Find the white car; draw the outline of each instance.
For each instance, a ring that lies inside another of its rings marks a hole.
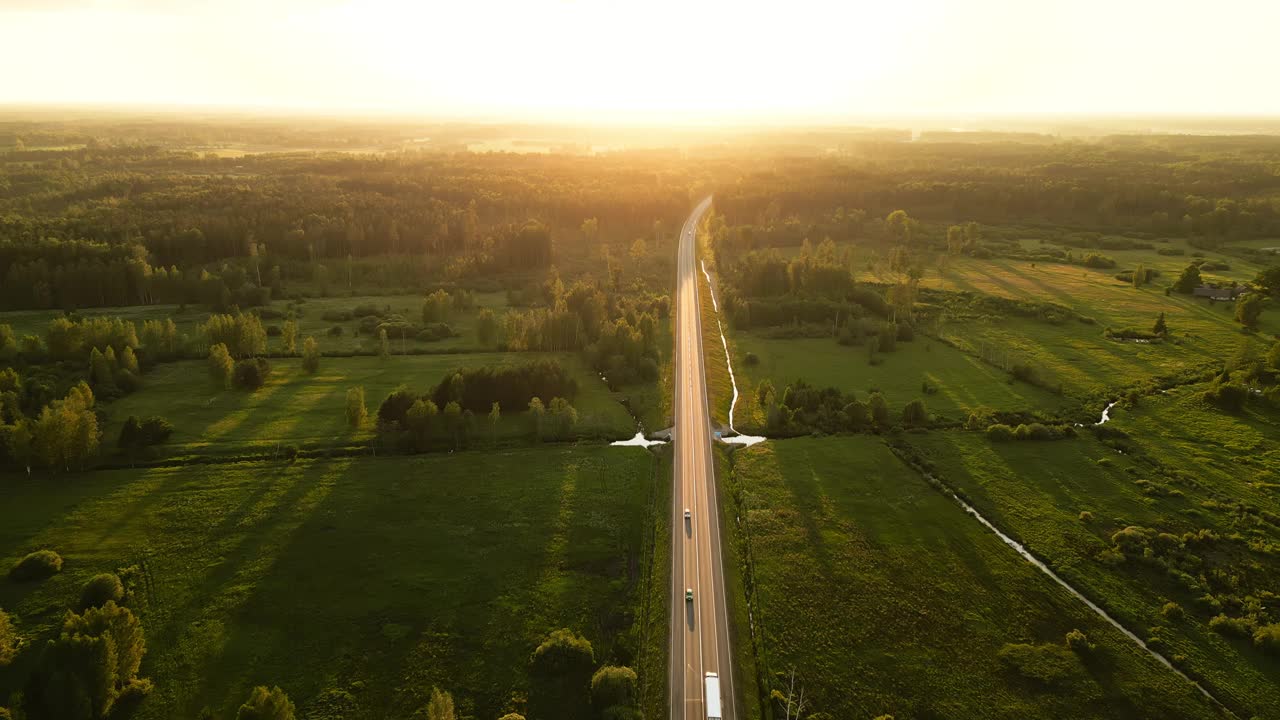
[[[684,511],[684,517],[686,520],[691,519],[691,512],[687,507]]]

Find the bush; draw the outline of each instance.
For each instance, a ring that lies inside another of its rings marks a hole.
[[[1086,635],[1078,629],[1074,629],[1066,634],[1065,638],[1066,646],[1074,652],[1078,654],[1085,654],[1092,650],[1093,646],[1089,641]]]
[[[1280,655],[1280,623],[1274,623],[1272,624],[1264,625],[1257,628],[1253,635],[1254,644],[1261,649],[1271,654]]]
[[[109,601],[120,603],[124,596],[124,589],[119,577],[112,573],[103,573],[94,576],[82,586],[79,608],[81,611],[102,606]]]
[[[986,436],[989,440],[1000,442],[1010,441],[1014,439],[1014,433],[1013,428],[1004,424],[996,423],[987,427],[985,432]]]
[[[559,362],[552,360],[538,360],[521,364],[475,367],[447,373],[439,384],[429,393],[429,397],[442,409],[451,401],[457,401],[463,409],[479,414],[487,414],[495,401],[503,408],[526,408],[533,397],[571,399],[576,396],[577,384],[570,374]]]
[[[634,670],[628,667],[602,666],[593,676],[591,682],[591,691],[593,704],[599,712],[617,706],[631,707],[637,703],[637,676]]]
[[[744,365],[749,366],[757,366],[759,363],[759,357],[755,353],[751,352],[747,352],[744,357]]]
[[[1184,611],[1182,607],[1175,602],[1168,602],[1163,605],[1161,612],[1162,616],[1171,620],[1178,620],[1184,617]]]
[[[322,312],[321,319],[327,322],[344,322],[353,320],[356,316],[350,311],[344,311],[330,310],[323,313]]]
[[[327,330],[327,335],[331,337],[341,337],[344,333],[344,328],[339,325],[334,325]]]
[[[63,564],[63,560],[59,554],[51,550],[43,549],[28,554],[13,565],[8,574],[10,579],[17,581],[27,581],[44,579],[61,571]]]
[[[432,342],[456,336],[458,334],[453,330],[451,326],[443,322],[434,322],[428,324],[420,331],[416,335],[417,341]]]
[[[1254,623],[1246,618],[1236,618],[1230,617],[1224,614],[1220,614],[1210,619],[1209,624],[1210,629],[1223,634],[1237,635],[1243,637],[1248,637],[1252,635],[1254,631]]]
[[[998,658],[1006,665],[1024,677],[1048,685],[1059,685],[1081,675],[1080,661],[1063,647],[1055,645],[1006,644],[998,651]]]
[[[1205,401],[1222,409],[1237,412],[1242,410],[1249,396],[1249,392],[1247,388],[1240,384],[1232,382],[1222,382],[1216,381],[1201,395]]]
[[[263,386],[270,373],[270,366],[266,359],[259,357],[257,358],[247,358],[236,362],[234,366],[234,385],[239,389],[253,391]]]
[[[295,708],[285,692],[278,687],[269,689],[264,686],[257,686],[251,692],[250,696],[239,708],[236,715],[236,720],[292,720],[295,716]]]
[[[1093,521],[1093,514],[1089,511],[1081,511],[1078,518],[1082,522],[1088,523]]]
[[[1083,265],[1092,268],[1112,268],[1116,266],[1116,261],[1112,258],[1108,256],[1096,253],[1087,253],[1083,260]]]

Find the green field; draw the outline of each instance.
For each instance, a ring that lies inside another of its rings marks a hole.
[[[54,631],[90,576],[137,563],[143,572],[130,604],[140,615],[149,645],[141,675],[154,679],[157,688],[139,705],[135,718],[194,718],[207,706],[216,717],[229,718],[254,684],[281,685],[298,704],[301,717],[407,718],[424,705],[433,684],[451,690],[463,715],[496,719],[528,688],[527,663],[534,646],[552,629],[570,626],[593,642],[598,664],[610,661],[665,669],[665,658],[637,657],[637,652],[665,652],[664,644],[639,641],[654,634],[666,638],[666,607],[640,612],[657,517],[667,514],[653,455],[642,450],[566,446],[541,449],[379,459],[209,466],[101,472],[57,479],[10,477],[0,487],[0,503],[10,511],[0,531],[0,561],[5,567],[33,548],[57,549],[67,561],[62,573],[37,585],[0,581],[0,605],[17,616],[18,631],[37,644]],[[0,697],[9,693],[24,664],[0,676]],[[641,625],[662,618],[657,631]]]
[[[386,313],[395,313],[416,324],[421,324],[424,296],[397,294],[380,296],[313,297],[300,302],[276,300],[268,307],[287,316],[291,310],[295,313],[298,325],[298,344],[305,336],[315,336],[323,353],[374,352],[375,337],[358,333],[359,318],[348,321],[325,321],[322,316],[327,312],[350,311],[359,306],[375,306]],[[505,293],[475,293],[475,309],[452,311],[447,322],[459,336],[432,342],[422,342],[409,338],[403,342],[393,338],[392,351],[455,352],[461,350],[483,350],[476,337],[476,319],[481,309],[488,308],[500,316],[507,308]],[[78,314],[83,317],[107,316],[134,322],[140,331],[144,321],[173,319],[180,333],[196,339],[198,325],[206,321],[211,313],[205,309],[181,308],[176,305],[148,305],[140,306],[96,308],[81,310]],[[56,310],[0,312],[0,324],[11,324],[16,335],[34,334],[43,337],[50,321],[63,313]],[[280,336],[268,337],[268,352],[283,352]],[[282,326],[285,318],[263,319],[263,326]],[[342,328],[342,335],[330,335],[328,331],[335,326]]]
[[[738,418],[762,426],[765,417],[754,392],[759,382],[767,379],[779,390],[800,378],[817,387],[833,387],[856,394],[863,402],[871,391],[880,391],[895,412],[911,400],[923,398],[931,412],[961,422],[971,410],[980,407],[1019,412],[1039,412],[1050,414],[1070,404],[1069,400],[1039,387],[1014,380],[1009,374],[971,355],[921,335],[911,342],[901,342],[893,352],[879,354],[882,364],[870,365],[866,347],[840,345],[831,338],[771,339],[752,332],[737,332],[733,336],[734,365],[743,395],[739,401]],[[938,391],[927,396],[921,388],[925,381]],[[759,359],[755,365],[746,363],[747,352]]]
[[[841,718],[870,718],[884,713],[903,718],[977,717],[988,718],[1191,718],[1217,715],[1193,687],[1163,667],[1026,562],[896,458],[878,438],[860,437],[773,441],[736,452],[733,480],[752,554],[758,623],[764,629],[763,661],[779,687],[793,668],[809,699],[809,710]],[[997,656],[1006,644],[1033,644],[1059,668],[1034,680]],[[1074,628],[1083,631],[1096,647],[1081,660],[1064,648],[1064,636]]]
[[[1275,493],[1280,461],[1274,438],[1280,437],[1280,418],[1251,414],[1235,417],[1212,410],[1185,388],[1170,394],[1144,400],[1136,411],[1117,410],[1113,426],[1130,434],[1124,454],[1090,437],[1058,442],[992,443],[975,433],[943,432],[911,437],[909,443],[923,450],[943,480],[963,494],[980,511],[1134,631],[1160,640],[1160,649],[1242,716],[1269,716],[1267,708],[1280,707],[1280,659],[1267,656],[1246,638],[1230,637],[1208,629],[1208,619],[1222,611],[1235,616],[1242,612],[1228,597],[1250,595],[1273,588],[1280,571],[1273,549],[1280,534],[1264,514],[1280,509]],[[1114,534],[1130,526],[1145,527],[1177,537],[1207,529],[1220,539],[1187,546],[1196,558],[1199,589],[1190,588],[1179,577],[1137,557],[1116,564],[1105,560]],[[1167,601],[1183,606],[1186,618],[1171,621],[1160,612]],[[1202,599],[1208,586],[1224,605],[1211,610]],[[1086,522],[1079,516],[1085,510],[1093,516]]]
[[[400,384],[425,393],[456,369],[496,364],[515,364],[553,356],[572,371],[580,387],[573,402],[579,413],[578,436],[617,439],[634,435],[634,421],[601,379],[587,371],[575,355],[528,353],[473,353],[411,356],[322,358],[319,372],[313,376],[302,371],[300,358],[272,359],[272,374],[264,387],[252,393],[218,388],[209,381],[203,361],[183,361],[158,365],[145,375],[143,389],[104,406],[109,418],[103,435],[111,443],[128,416],[164,415],[175,427],[174,436],[162,449],[169,454],[235,454],[251,450],[266,450],[285,443],[303,448],[341,445],[370,439],[374,436],[373,417],[383,399]],[[351,386],[364,386],[371,419],[360,431],[349,427],[345,415],[345,393]],[[498,440],[532,436],[534,429],[523,408],[504,408]],[[478,418],[473,437],[478,445],[490,442],[490,429],[486,418]]]

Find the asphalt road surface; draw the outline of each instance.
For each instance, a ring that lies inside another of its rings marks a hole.
[[[672,610],[670,648],[670,716],[672,720],[706,720],[705,673],[717,673],[720,679],[722,718],[737,718],[721,547],[720,521],[712,455],[712,434],[706,389],[697,280],[696,227],[712,201],[708,197],[696,207],[681,229],[678,256],[675,339],[674,445]],[[693,601],[686,600],[686,589],[693,589]]]

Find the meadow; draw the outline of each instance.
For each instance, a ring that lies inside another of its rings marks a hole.
[[[358,307],[374,307],[386,315],[397,314],[416,324],[421,323],[424,296],[420,294],[393,294],[389,295],[351,295],[314,297],[297,300],[276,300],[263,309],[281,316],[262,320],[264,327],[281,326],[292,312],[298,325],[298,344],[307,336],[315,337],[323,353],[376,353],[376,336],[359,332],[359,317],[349,320],[324,320],[325,313],[349,312]],[[508,308],[505,292],[474,293],[475,307],[466,310],[454,309],[446,320],[457,335],[432,342],[392,338],[393,352],[455,352],[492,350],[481,346],[476,333],[476,319],[482,309],[489,309],[499,316]],[[213,313],[202,307],[158,304],[118,307],[93,308],[77,311],[81,317],[117,317],[134,323],[139,331],[146,320],[173,320],[180,335],[198,338],[197,328]],[[0,324],[9,324],[18,336],[29,334],[43,336],[50,321],[63,314],[55,310],[0,311]],[[283,341],[279,335],[268,335],[267,347],[269,353],[283,353]],[[332,331],[334,327],[341,328],[340,335]]]
[[[761,658],[776,687],[784,687],[792,671],[809,701],[808,711],[834,717],[934,718],[939,717],[1032,718],[1086,717],[1117,718],[1216,717],[1216,713],[1191,685],[1171,673],[1017,555],[899,459],[876,437],[782,439],[736,451],[730,480],[753,568],[754,620],[762,629]],[[1069,651],[1064,639],[1073,630],[1081,630],[1094,647],[1088,651]]]
[[[133,718],[229,717],[255,684],[281,685],[298,705],[301,717],[348,718],[409,717],[424,705],[433,685],[452,691],[463,715],[490,719],[523,705],[530,652],[550,630],[569,626],[592,641],[597,661],[665,668],[663,644],[643,640],[665,634],[666,607],[643,607],[665,601],[665,563],[655,564],[653,546],[666,516],[664,465],[644,450],[594,446],[558,447],[389,458],[102,471],[69,478],[7,478],[0,491],[9,519],[0,529],[0,562],[6,566],[31,549],[52,547],[66,558],[63,572],[37,585],[0,580],[0,605],[16,616],[19,632],[35,645],[54,631],[90,576],[132,566],[128,603],[140,616],[149,648],[140,673],[156,684]],[[0,677],[0,696],[7,696],[33,656],[30,652]],[[654,567],[663,591],[649,592]]]
[[[272,372],[264,386],[253,393],[218,387],[207,377],[205,361],[180,361],[158,365],[145,375],[143,389],[103,406],[108,417],[103,437],[114,440],[127,417],[161,415],[174,424],[174,435],[159,451],[169,456],[228,455],[269,451],[287,445],[310,449],[366,443],[375,437],[375,412],[384,398],[401,384],[424,394],[451,373],[459,369],[524,363],[544,358],[554,358],[567,367],[578,382],[579,391],[573,402],[580,416],[574,434],[585,438],[620,439],[634,435],[635,423],[617,397],[576,355],[565,353],[470,353],[425,355],[393,355],[385,359],[367,356],[322,358],[319,371],[314,376],[304,372],[299,358],[272,358]],[[503,419],[493,429],[486,418],[477,418],[471,441],[476,446],[531,439],[535,430],[526,408],[502,408]],[[347,388],[364,387],[370,418],[361,428],[349,427],[345,414]]]
[[[866,347],[841,345],[831,338],[774,339],[750,331],[735,333],[731,342],[742,395],[737,414],[741,421],[763,426],[765,414],[752,390],[767,379],[777,389],[801,379],[818,387],[833,387],[857,395],[863,402],[872,391],[881,392],[895,412],[912,400],[923,397],[929,410],[943,420],[962,422],[972,410],[984,407],[1013,412],[1052,414],[1072,404],[1070,400],[1040,387],[1016,380],[1009,374],[973,355],[920,335],[912,342],[900,342],[892,353],[880,353],[881,364],[870,364]],[[936,391],[926,394],[922,389],[926,383]],[[756,358],[754,363],[747,362],[748,353]]]
[[[1268,708],[1280,707],[1280,689],[1274,682],[1280,663],[1249,639],[1212,630],[1208,622],[1216,615],[1248,615],[1249,603],[1243,597],[1266,597],[1280,577],[1274,550],[1280,539],[1275,523],[1280,505],[1275,493],[1280,461],[1274,439],[1280,436],[1280,415],[1254,411],[1232,416],[1206,405],[1198,396],[1203,387],[1190,386],[1142,400],[1135,409],[1116,409],[1103,443],[1086,432],[1073,441],[993,443],[977,433],[942,432],[910,437],[907,441],[932,463],[938,476],[986,516],[1133,631],[1141,635],[1243,717],[1268,715]],[[1150,528],[1152,554],[1136,546],[1125,551],[1125,529]],[[1171,616],[1165,604],[1176,603],[1182,610]]]

